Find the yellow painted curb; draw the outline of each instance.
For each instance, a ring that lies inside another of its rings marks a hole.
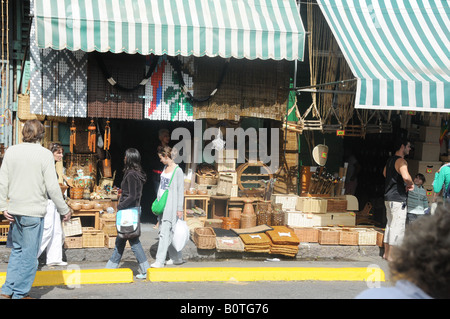
[[[213,267],[211,268],[152,268],[147,270],[147,280],[154,282],[183,282],[206,281],[304,281],[308,280],[315,281],[385,281],[385,275],[382,269],[377,267],[355,268],[328,268],[278,267],[265,267],[249,268],[227,267],[220,268]]]
[[[100,284],[123,283],[133,282],[133,273],[131,269],[122,268],[118,269],[79,269],[47,271],[37,271],[33,286],[50,286],[65,285],[74,287],[85,284]],[[6,279],[6,273],[2,272],[0,275],[0,285],[3,285]]]

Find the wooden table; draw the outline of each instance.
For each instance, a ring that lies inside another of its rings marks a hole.
[[[86,210],[80,209],[82,210],[74,210],[72,214],[72,217],[89,216],[94,217],[95,219],[95,224],[94,228],[99,230],[100,228],[100,210],[98,209],[92,209]]]
[[[187,206],[187,201],[192,200],[201,200],[203,203],[203,209],[205,212],[206,218],[208,218],[208,208],[210,199],[210,195],[184,195],[184,220],[186,220]]]

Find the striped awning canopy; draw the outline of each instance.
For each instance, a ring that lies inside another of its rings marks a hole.
[[[358,81],[355,108],[397,110],[408,110],[434,112],[450,112],[450,2],[446,0],[317,0],[323,13],[339,44],[340,48]]]
[[[50,47],[57,50],[62,49],[121,53],[119,52],[163,55],[202,56],[230,58],[303,60],[305,31],[295,0],[35,0],[35,16],[37,24],[37,43],[39,48]]]

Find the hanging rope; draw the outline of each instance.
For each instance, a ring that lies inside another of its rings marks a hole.
[[[181,67],[181,62],[177,59],[173,57],[169,56],[167,58],[176,71],[179,82],[183,91],[192,102],[205,102],[207,101],[214,96],[220,87],[222,83],[229,65],[230,61],[231,60],[227,59],[223,67],[216,86],[208,96],[200,98],[197,98],[193,97],[186,87],[182,74]]]
[[[155,69],[158,64],[160,57],[158,56],[152,55],[152,61],[150,67],[145,76],[140,83],[135,86],[131,88],[127,88],[120,84],[113,78],[111,74],[106,67],[102,58],[101,54],[96,52],[95,55],[96,60],[103,74],[110,85],[119,90],[131,92],[145,86],[150,79]]]

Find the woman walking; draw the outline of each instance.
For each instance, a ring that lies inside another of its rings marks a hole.
[[[146,175],[141,166],[141,157],[139,151],[133,148],[128,148],[125,153],[124,164],[124,176],[121,185],[122,193],[117,208],[119,210],[140,207],[140,201],[141,199],[143,186],[146,181]],[[139,264],[139,269],[140,273],[135,278],[142,279],[146,278],[147,269],[150,267],[146,256],[138,236],[130,239],[124,239],[119,236],[116,237],[115,248],[113,253],[105,268],[118,268],[118,266],[122,257],[127,240],[128,240]]]
[[[182,253],[177,251],[173,246],[172,243],[174,228],[178,219],[183,218],[184,184],[184,175],[182,169],[174,163],[172,149],[166,145],[157,152],[161,162],[165,165],[161,177],[157,198],[160,199],[164,191],[168,189],[168,197],[164,211],[160,217],[159,236],[159,242],[156,257],[156,261],[150,266],[153,268],[162,268],[165,264],[167,253],[169,253],[170,260],[166,264],[181,264],[185,261],[182,260]]]
[[[55,203],[49,198],[47,205],[47,212],[44,218],[44,227],[41,244],[38,254],[38,258],[45,250],[46,254],[46,262],[47,266],[65,266],[68,264],[62,260],[62,247],[64,239],[61,222],[61,218],[57,211]],[[61,162],[63,158],[63,147],[58,143],[52,143],[49,148],[53,155],[55,162]]]

